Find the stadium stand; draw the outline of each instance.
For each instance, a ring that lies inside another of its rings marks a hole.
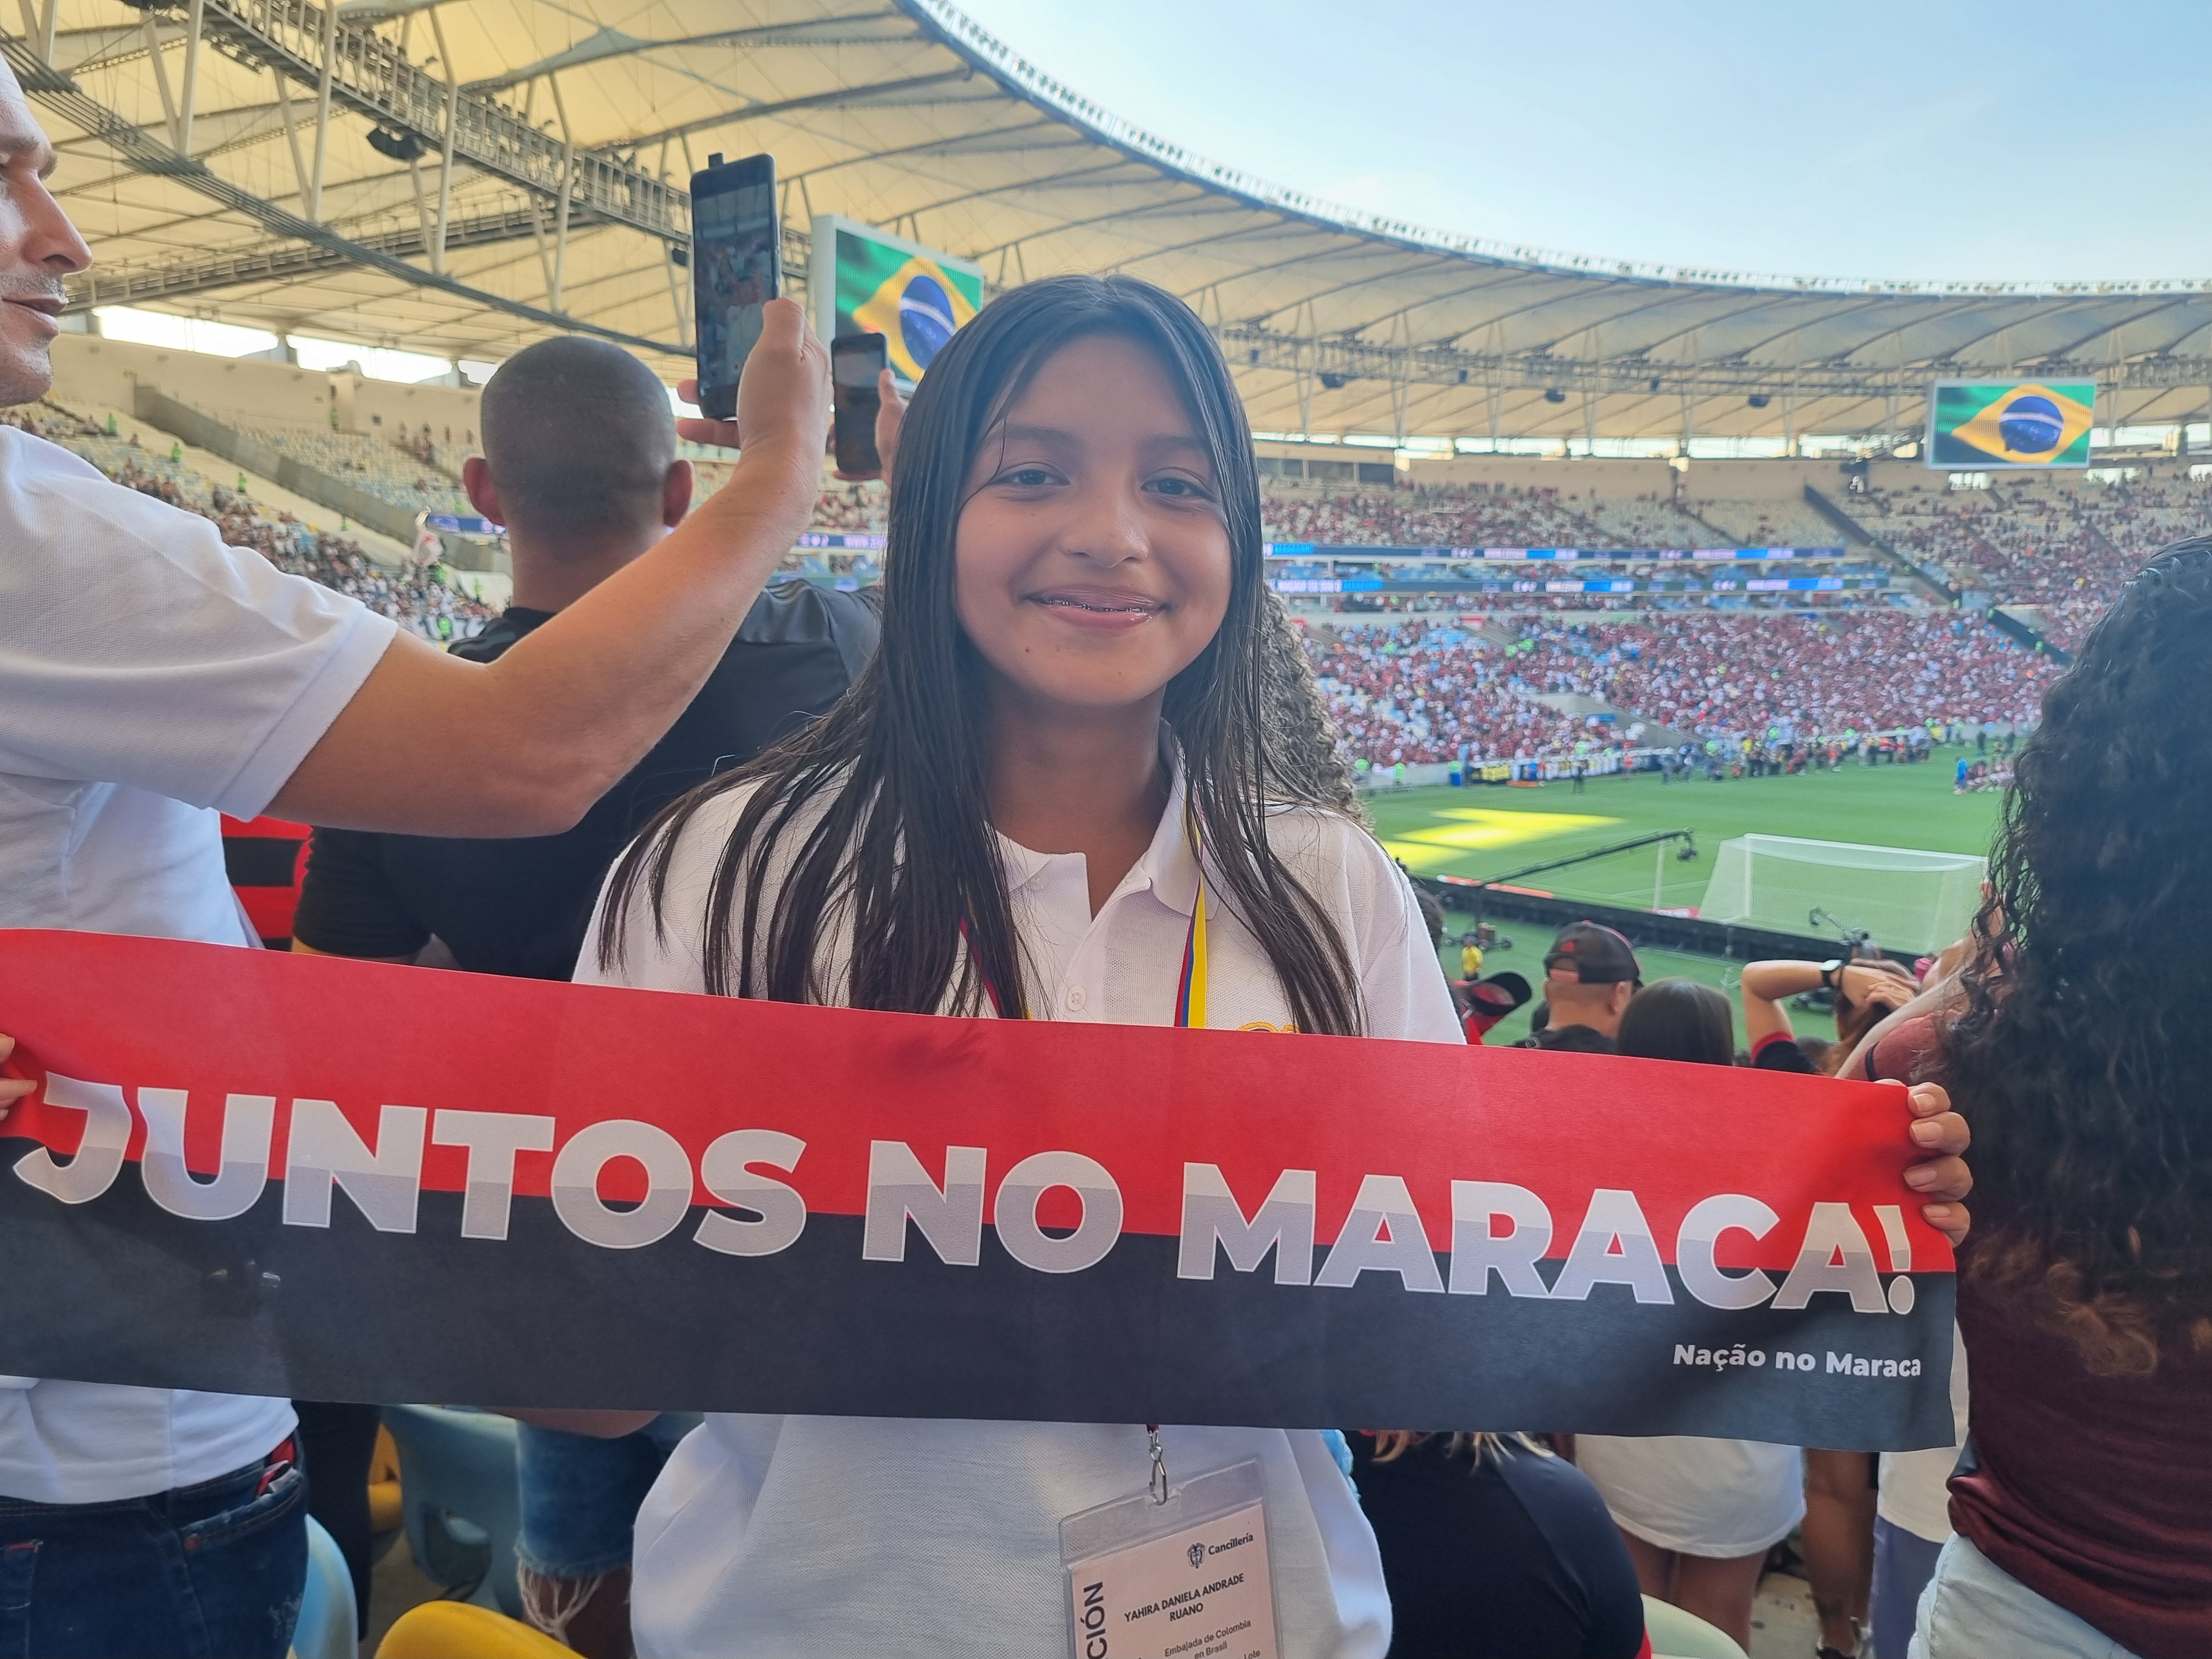
[[[2164,544],[2212,529],[2212,480],[2191,476],[2199,469],[2178,463],[2117,469],[2136,476],[2102,482],[2023,475],[2003,478],[1985,489],[1869,489],[1847,498],[1846,509],[1869,530],[1911,557],[1942,566],[1961,587],[1986,592],[1996,605],[2032,608],[2031,623],[2060,649],[2071,651],[2130,576]]]
[[[1418,621],[1364,630],[1314,631],[1308,651],[1352,755],[1376,764],[1563,757],[1579,743],[1618,744],[1642,725],[1709,739],[1825,741],[1926,724],[2010,723],[2032,718],[2037,696],[2057,667],[1983,622],[1957,616],[1886,611],[1822,619],[1805,615],[1747,617],[1710,611],[1620,622],[1541,623],[1524,618],[1508,641],[1497,623],[1482,631]],[[1600,706],[1615,719],[1561,708],[1567,698]]]
[[[1600,501],[1593,492],[1589,516],[1599,530],[1592,545],[1632,548],[1659,548],[1711,545],[1718,539],[1712,526],[1702,524],[1674,502],[1647,496]]]
[[[427,422],[410,430],[404,422],[396,428],[391,440],[392,446],[418,462],[457,480],[465,460],[479,451],[473,430],[465,428],[457,442],[449,425],[439,435]]]
[[[861,484],[837,484],[825,489],[816,509],[811,528],[825,533],[883,534],[887,522],[888,492],[881,483]]]
[[[273,448],[332,478],[355,485],[404,510],[470,514],[474,511],[453,477],[438,469],[436,462],[425,460],[374,435],[319,429],[310,426],[234,411],[222,417]]]
[[[1724,532],[1730,544],[1750,546],[1816,546],[1833,544],[1837,539],[1837,528],[1802,502],[1724,500],[1698,500],[1690,504],[1697,519]]]
[[[113,434],[87,416],[50,399],[36,405],[0,411],[0,421],[68,447],[118,483],[210,519],[233,545],[252,548],[281,568],[310,578],[351,596],[429,639],[442,641],[477,631],[495,612],[432,570],[392,569],[372,562],[355,538],[312,528],[289,513],[267,514],[248,497],[212,482],[179,459],[143,447],[134,439]]]
[[[1356,490],[1347,493],[1270,479],[1263,486],[1264,533],[1270,541],[1330,545],[1420,547],[1623,545],[1564,504],[1556,491],[1418,485],[1389,491]]]

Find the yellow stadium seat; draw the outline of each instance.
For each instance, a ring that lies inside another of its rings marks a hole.
[[[490,1609],[470,1603],[434,1601],[414,1607],[395,1622],[377,1648],[375,1659],[578,1659],[574,1650],[530,1626]]]
[[[397,1446],[388,1428],[380,1426],[369,1474],[368,1498],[372,1533],[380,1534],[394,1531],[403,1524],[404,1507]]]

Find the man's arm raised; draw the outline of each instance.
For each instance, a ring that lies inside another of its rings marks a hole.
[[[820,459],[830,398],[827,355],[795,301],[779,299],[766,306],[762,335],[744,365],[736,422],[688,423],[689,432],[742,450],[730,482],[652,550],[570,605],[490,664],[467,663],[402,634],[271,802],[271,814],[317,825],[447,836],[520,836],[568,830],[659,740],[705,683],[763,585],[804,529],[818,494]]]

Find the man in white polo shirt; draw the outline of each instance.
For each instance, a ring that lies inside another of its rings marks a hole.
[[[117,932],[248,946],[257,942],[226,882],[217,811],[402,833],[514,836],[563,831],[641,758],[692,700],[812,508],[828,420],[827,356],[791,301],[775,301],[744,377],[739,423],[693,422],[685,435],[733,446],[740,422],[750,438],[730,483],[656,546],[490,665],[450,657],[347,599],[224,544],[210,522],[110,483],[76,456],[22,431],[0,428],[0,926]],[[303,1486],[287,1401],[0,1376],[0,1655],[244,1659],[285,1653],[304,1577]],[[54,156],[11,75],[0,66],[0,404],[30,403],[46,391],[64,276],[88,265],[89,252],[44,182]],[[26,1091],[0,1079],[0,1115]]]

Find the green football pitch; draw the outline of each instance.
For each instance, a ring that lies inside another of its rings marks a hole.
[[[1524,866],[1658,830],[1693,830],[1698,858],[1678,861],[1673,843],[1646,847],[1516,881],[1516,886],[1632,908],[1652,907],[1656,873],[1661,908],[1701,907],[1717,848],[1731,836],[1756,833],[1942,852],[1986,854],[2001,800],[1995,791],[1954,796],[1951,781],[1960,750],[1937,750],[1934,761],[1909,766],[1845,764],[1841,770],[1784,777],[1664,782],[1655,773],[1590,779],[1580,795],[1565,781],[1536,787],[1430,787],[1370,796],[1376,830],[1389,850],[1417,875],[1494,878]],[[1647,980],[1680,975],[1733,991],[1737,965],[1716,958],[1645,949],[1640,952]],[[1491,957],[1485,972],[1511,969],[1537,983],[1551,930],[1534,924],[1504,922],[1499,930],[1514,945]],[[1847,924],[1851,921],[1847,872],[1828,907]],[[1507,1022],[1490,1040],[1508,1041],[1526,1032],[1525,1012]],[[1457,949],[1447,945],[1446,969],[1458,977]]]

